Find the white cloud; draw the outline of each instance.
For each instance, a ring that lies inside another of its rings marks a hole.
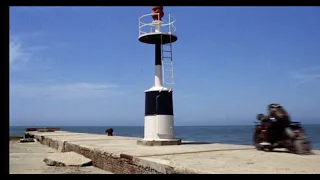
[[[298,81],[296,85],[296,86],[300,86],[304,84],[313,82],[320,79],[320,66],[313,66],[311,67],[305,68],[300,70],[293,73],[293,77]]]
[[[18,41],[19,40],[15,38],[11,38],[10,40],[9,47],[9,60],[10,66],[14,65],[18,63],[25,63],[30,59],[31,55],[31,53],[27,51],[27,49],[23,46],[22,42]]]
[[[64,98],[62,99],[69,98],[107,98],[112,94],[119,93],[117,90],[117,85],[109,84],[105,84],[83,83],[71,83],[69,84],[55,84],[51,85],[45,84],[10,84],[10,94],[12,97],[33,98]]]
[[[12,35],[10,36],[15,38],[19,37],[19,40],[27,40],[31,38],[32,39],[40,36],[40,37],[44,35],[44,33],[42,32],[19,32],[18,34],[16,33],[12,33],[12,31],[10,31],[10,34],[15,34],[13,37]]]
[[[15,70],[23,68],[24,69],[28,64],[28,70],[30,67],[30,63],[32,63],[31,69],[32,68],[33,69],[39,67],[43,69],[43,68],[48,69],[48,67],[44,64],[44,60],[48,60],[48,57],[44,58],[46,59],[41,58],[41,51],[48,49],[51,49],[52,45],[48,46],[44,45],[35,45],[37,44],[32,45],[28,44],[28,39],[36,39],[38,35],[42,35],[42,33],[32,32],[34,33],[19,33],[19,35],[15,34],[10,36],[9,49],[9,65],[11,70]],[[64,45],[63,43],[58,43],[59,46],[59,44]]]

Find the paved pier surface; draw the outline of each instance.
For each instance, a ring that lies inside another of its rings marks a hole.
[[[176,146],[145,146],[137,145],[137,138],[116,136],[110,136],[94,134],[76,133],[60,131],[54,132],[27,132],[33,135],[43,144],[51,147],[63,152],[72,151],[83,155],[92,160],[93,165],[105,170],[115,173],[208,173],[212,174],[219,173],[246,173],[250,174],[263,173],[271,174],[280,173],[296,173],[309,174],[320,173],[320,151],[315,150],[313,155],[299,155],[287,153],[283,151],[277,152],[266,152],[258,151],[251,146],[222,144],[186,143]]]
[[[52,153],[57,152],[57,150],[43,145],[38,142],[26,143],[19,143],[19,139],[17,140],[12,140],[8,143],[10,143],[10,174],[113,174],[111,173],[92,166],[84,167],[63,167],[47,166],[43,161],[44,158],[48,156]]]

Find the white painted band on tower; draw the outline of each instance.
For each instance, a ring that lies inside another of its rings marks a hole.
[[[144,140],[166,140],[174,138],[174,127],[173,123],[174,123],[172,115],[157,115],[153,116],[145,116],[144,129]]]
[[[157,87],[161,87],[163,84],[162,69],[162,65],[155,65],[155,86]]]

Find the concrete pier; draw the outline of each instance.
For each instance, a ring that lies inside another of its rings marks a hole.
[[[73,151],[86,157],[92,160],[93,165],[101,169],[115,173],[124,174],[186,174],[190,173],[209,174],[233,174],[237,173],[254,174],[258,174],[262,173],[271,174],[285,173],[292,174],[296,173],[303,174],[320,174],[320,151],[317,150],[313,151],[313,155],[299,155],[287,153],[283,151],[277,152],[268,152],[258,151],[252,146],[221,144],[208,144],[202,143],[184,142],[180,145],[170,146],[143,146],[137,145],[138,138],[115,136],[109,136],[96,134],[76,133],[63,131],[49,132],[42,132],[33,131],[26,132],[29,136],[33,136],[41,143],[62,152],[66,152]]]
[[[111,172],[105,171],[93,166],[79,167],[66,167],[48,166],[43,160],[47,157],[53,154],[58,153],[55,149],[42,145],[38,142],[19,143],[20,138],[10,138],[9,145],[9,149],[10,153],[9,157],[10,161],[9,168],[9,173],[12,174],[112,174]]]

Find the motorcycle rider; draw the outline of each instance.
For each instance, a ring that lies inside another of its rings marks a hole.
[[[267,141],[269,142],[263,142],[259,144],[263,145],[267,145],[274,144],[285,130],[285,129],[291,122],[290,117],[285,109],[279,104],[269,104],[267,108],[267,118],[273,121],[270,126],[269,129]]]
[[[270,142],[273,143],[281,136],[281,133],[283,133],[285,129],[291,122],[290,117],[285,109],[279,104],[270,104],[268,107],[269,114],[270,118],[274,118],[276,120],[272,124],[270,128],[271,132],[270,133],[271,137],[270,138]]]

